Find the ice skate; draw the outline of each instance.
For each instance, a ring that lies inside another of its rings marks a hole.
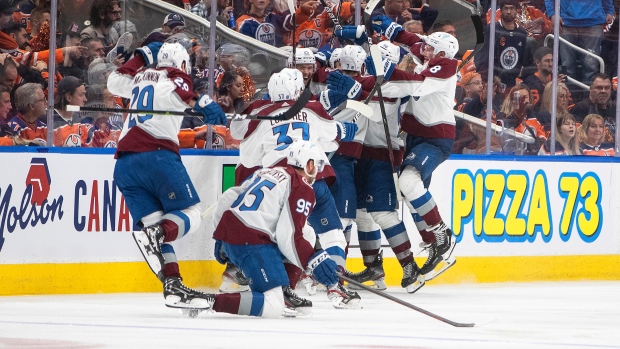
[[[282,286],[284,297],[285,307],[283,315],[285,317],[308,317],[312,315],[312,302],[299,296],[292,290],[290,286]]]
[[[228,263],[225,270],[222,275],[222,282],[219,289],[220,292],[227,293],[244,292],[249,290],[249,286],[246,278],[240,268],[235,265]]]
[[[358,309],[362,307],[359,304],[361,298],[357,292],[348,290],[342,285],[339,282],[334,285],[329,287],[327,291],[327,296],[331,301],[333,306],[338,309]]]
[[[426,261],[420,270],[420,273],[423,274],[426,281],[430,281],[444,272],[453,265],[454,265],[456,261],[452,254],[456,242],[452,237],[452,231],[446,227],[444,223],[441,223],[432,231],[435,236],[436,242],[427,245],[428,257]]]
[[[161,251],[161,245],[163,242],[164,236],[164,232],[162,228],[159,224],[156,224],[151,226],[143,228],[141,231],[134,231],[133,234],[134,239],[147,263],[152,271],[163,284],[164,281],[163,270],[164,260]]]
[[[401,282],[401,287],[405,288],[408,293],[414,293],[421,288],[425,284],[425,280],[424,275],[420,273],[420,270],[417,265],[414,261],[413,261],[403,266],[403,278]]]
[[[382,250],[375,258],[373,262],[362,271],[357,273],[351,273],[347,276],[352,279],[360,283],[368,282],[369,281],[373,282],[373,285],[369,285],[379,290],[383,290],[387,289],[384,279],[385,279],[385,273],[383,267]],[[349,289],[362,289],[353,285],[349,285]]]
[[[166,277],[164,283],[164,292],[165,304],[167,307],[176,308],[196,310],[202,311],[210,309],[215,301],[215,295],[194,290],[184,285],[179,277]],[[187,313],[191,318],[192,316],[191,312]]]
[[[301,284],[305,289],[309,296],[310,295],[314,295],[318,292],[317,291],[318,282],[313,275],[304,272],[301,277],[298,284]]]

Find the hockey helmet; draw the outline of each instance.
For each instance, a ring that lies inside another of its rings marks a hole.
[[[314,54],[311,49],[307,48],[297,48],[294,57],[295,65],[304,64],[311,64],[316,65],[316,60]]]
[[[182,44],[176,42],[174,43],[164,43],[161,47],[158,53],[157,58],[157,67],[173,67],[181,70],[189,74],[191,73],[191,68],[190,59],[186,49],[184,48]]]
[[[385,41],[381,41],[378,45],[379,50],[380,49],[382,57],[388,59],[397,64],[399,63],[400,59],[400,48],[399,46],[394,44],[388,40],[383,40]]]
[[[285,73],[290,75],[295,83],[295,87],[296,95],[294,99],[297,99],[301,94],[305,87],[303,75],[298,69],[284,68],[281,72],[281,73]]]
[[[298,97],[296,84],[292,75],[286,72],[280,72],[272,75],[269,80],[268,85],[268,92],[272,102],[284,101],[289,100],[293,100]]]
[[[323,159],[324,155],[318,146],[311,142],[303,140],[296,140],[288,146],[287,163],[291,166],[304,169],[305,174],[313,178],[316,177],[317,173],[323,170],[324,163]],[[306,164],[313,159],[315,172],[311,173],[306,172]]]
[[[366,53],[361,46],[353,45],[346,45],[342,50],[340,55],[340,59],[341,69],[347,71],[353,71],[363,73],[365,66],[365,61],[367,57]]]
[[[425,37],[424,40],[425,44],[430,46],[434,48],[434,56],[441,52],[445,52],[445,57],[450,58],[454,58],[459,49],[458,40],[453,36],[447,33],[443,32],[435,32]]]
[[[335,48],[333,51],[329,60],[329,65],[330,67],[335,69],[336,68],[335,64],[340,61],[341,54],[342,50],[342,48]]]

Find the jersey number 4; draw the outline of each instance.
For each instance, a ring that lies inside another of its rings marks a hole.
[[[154,87],[149,85],[142,88],[136,87],[132,90],[131,107],[132,109],[145,110],[153,110],[154,102]],[[154,114],[146,114],[142,115],[133,113],[129,115],[129,120],[128,127],[130,128],[136,125],[136,123],[143,123],[152,118]]]

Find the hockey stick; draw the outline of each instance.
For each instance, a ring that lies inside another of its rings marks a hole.
[[[473,327],[477,324],[473,323],[461,323],[450,320],[440,316],[402,300],[389,294],[379,290],[374,289],[356,281],[346,276],[338,274],[338,277],[343,280],[364,290],[371,292],[375,294],[393,301],[404,306],[443,322],[455,327]]]
[[[333,110],[329,113],[332,117],[340,112],[340,111],[348,109],[352,109],[357,111],[356,115],[353,120],[354,124],[359,116],[359,115],[363,115],[372,121],[377,121],[381,120],[374,115],[372,108],[367,105],[367,103],[363,103],[355,100],[346,100]]]
[[[201,113],[197,112],[190,108],[188,108],[183,111],[176,111],[141,109],[117,108],[91,107],[82,107],[75,105],[66,105],[66,111],[78,112],[82,111],[91,112],[127,113],[146,114],[170,115],[185,116],[190,116],[203,117]],[[305,106],[312,96],[310,89],[305,89],[293,106],[283,113],[271,116],[267,115],[227,114],[226,115],[234,120],[239,119],[275,120],[286,120],[290,119],[300,112]],[[243,118],[236,118],[241,115]]]
[[[371,55],[377,76],[375,82],[375,86],[377,89],[377,93],[385,135],[388,153],[389,153],[389,158],[392,169],[393,179],[397,197],[396,208],[398,211],[402,198],[399,187],[399,180],[397,168],[396,168],[391,139],[387,117],[383,100],[381,86],[384,78],[384,74],[381,53],[377,45],[372,45],[370,48]]]

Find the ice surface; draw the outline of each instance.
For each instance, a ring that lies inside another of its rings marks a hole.
[[[178,310],[165,307],[160,293],[75,295],[33,296],[0,296],[0,348],[68,348],[72,349],[105,348],[423,348],[620,348],[620,281],[604,282],[572,282],[434,285],[430,282],[413,296],[398,287],[388,288],[387,292],[426,310],[457,322],[489,323],[473,328],[456,328],[369,292],[361,291],[363,310],[338,310],[333,308],[323,292],[309,298],[313,301],[313,316],[309,318],[260,319],[216,313],[203,313],[194,319],[182,316]],[[297,290],[301,296],[307,296],[301,288]]]

